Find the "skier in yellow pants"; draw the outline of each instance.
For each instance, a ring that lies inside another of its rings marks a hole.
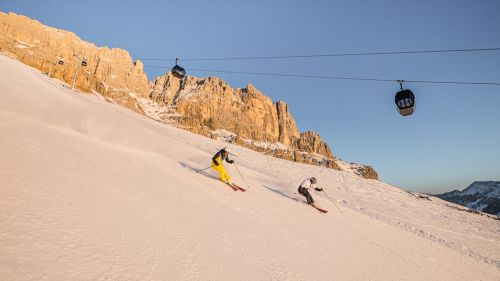
[[[232,164],[235,161],[228,159],[229,153],[229,147],[224,147],[223,149],[219,151],[213,156],[212,161],[212,168],[217,171],[220,175],[219,179],[225,183],[229,183],[230,177],[224,167],[223,162],[224,160],[228,163]]]

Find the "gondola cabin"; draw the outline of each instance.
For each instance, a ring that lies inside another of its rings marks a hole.
[[[187,74],[186,73],[185,69],[178,65],[178,59],[176,59],[176,63],[174,67],[173,67],[171,71],[174,76],[180,79],[185,78],[183,77]]]
[[[86,67],[87,66],[87,62],[84,58],[81,62],[81,66]]]
[[[64,61],[63,60],[59,60],[58,63],[60,65],[64,65]]]
[[[401,89],[401,91],[397,92],[395,98],[395,102],[399,112],[402,116],[406,116],[410,115],[414,113],[415,105],[415,97],[412,91],[408,89]]]

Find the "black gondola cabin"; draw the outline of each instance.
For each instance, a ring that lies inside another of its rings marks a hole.
[[[402,116],[406,116],[410,115],[414,113],[415,103],[415,97],[412,91],[408,89],[401,89],[401,91],[397,92],[395,98],[395,102],[399,112]]]
[[[185,69],[178,65],[178,59],[176,59],[176,63],[174,67],[173,67],[171,71],[174,76],[180,79],[182,79],[186,74],[186,73]]]

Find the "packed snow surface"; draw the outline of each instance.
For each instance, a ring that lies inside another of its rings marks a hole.
[[[276,159],[241,147],[232,146],[237,166],[226,165],[235,182],[247,187],[235,168],[239,169],[249,185],[247,192],[235,192],[217,180],[215,172],[210,169],[197,174],[191,171],[208,167],[215,151],[227,144],[163,124],[106,101],[98,96],[73,92],[60,82],[46,77],[38,71],[7,57],[0,55],[0,261],[0,280],[500,280],[500,222],[492,218],[459,211],[437,198],[422,199],[414,194],[374,180],[366,180],[348,173]],[[330,212],[323,214],[301,202],[296,190],[303,178],[314,175],[343,213],[339,213],[323,194],[312,192],[318,204]]]

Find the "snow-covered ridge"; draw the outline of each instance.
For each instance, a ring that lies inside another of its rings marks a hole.
[[[423,198],[375,180],[367,180],[345,172],[278,159],[235,145],[229,145],[237,155],[236,165],[225,166],[235,182],[245,185],[236,168],[241,172],[249,186],[245,193],[232,191],[218,181],[216,173],[211,169],[195,174],[192,170],[208,167],[217,149],[228,144],[157,122],[93,95],[81,95],[19,62],[0,56],[0,149],[0,253],[0,280],[325,280],[498,280],[500,264],[500,224],[494,219],[456,210],[448,203],[434,197]],[[318,178],[319,184],[342,210],[341,215],[324,194],[312,191],[316,203],[330,211],[325,215],[296,200],[303,200],[296,188],[304,178],[313,175]]]
[[[440,198],[478,211],[500,216],[500,181],[476,181],[463,190],[461,191],[456,190],[449,192],[437,195]]]
[[[462,192],[463,195],[474,195],[479,193],[480,194],[490,197],[492,197],[500,199],[500,181],[476,181],[470,185],[465,189]]]

